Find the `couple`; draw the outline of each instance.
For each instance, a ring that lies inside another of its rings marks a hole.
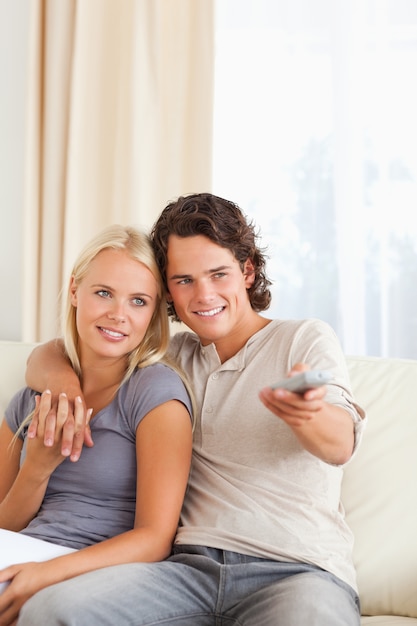
[[[24,604],[18,626],[51,624],[106,624],[200,626],[219,623],[251,626],[360,625],[359,606],[351,554],[352,538],[344,520],[339,496],[343,469],[359,442],[365,415],[352,399],[343,352],[330,326],[317,320],[269,320],[258,313],[268,308],[270,297],[263,253],[257,245],[254,230],[236,205],[208,193],[183,197],[165,207],[150,236],[168,295],[170,315],[183,321],[193,332],[175,334],[168,350],[191,381],[196,403],[193,455],[189,481],[171,556],[158,563],[130,563],[103,568],[43,589]],[[280,389],[269,388],[283,377],[306,368],[331,370],[333,383],[300,395]],[[53,371],[45,381],[39,372],[52,358],[53,368],[62,370],[58,355],[43,347],[33,354],[28,383],[39,390],[53,384]],[[80,456],[80,438],[67,437],[65,445],[71,447],[73,460]]]

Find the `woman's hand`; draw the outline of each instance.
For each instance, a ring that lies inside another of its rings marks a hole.
[[[70,457],[71,461],[77,461],[81,454],[84,442],[88,447],[93,447],[93,441],[88,423],[92,413],[91,408],[86,412],[81,396],[76,396],[73,408],[66,394],[61,393],[57,402],[53,397],[50,391],[46,390],[41,396],[28,430],[28,440],[42,439],[45,447],[54,449],[59,444],[61,454],[63,458]]]
[[[36,469],[36,473],[40,473],[44,476],[50,476],[55,469],[65,460],[66,456],[61,452],[63,434],[66,427],[67,409],[67,399],[65,394],[61,394],[59,399],[56,419],[52,429],[50,417],[51,394],[48,389],[40,396],[36,396],[36,406],[34,415],[37,419],[37,428],[35,436],[28,436],[25,462]]]
[[[18,615],[21,608],[26,601],[39,590],[49,583],[38,583],[43,578],[41,574],[43,563],[28,562],[11,566],[0,571],[0,582],[10,581],[8,585],[0,596],[0,626],[14,626],[17,622]]]

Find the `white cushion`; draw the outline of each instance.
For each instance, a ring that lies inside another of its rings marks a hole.
[[[342,495],[348,522],[355,535],[354,559],[357,573],[363,615],[392,615],[417,617],[417,403],[415,393],[417,389],[417,361],[371,357],[347,357],[348,364],[355,397],[368,413],[368,422],[361,445],[356,456],[346,467]],[[369,624],[403,624],[399,621],[386,622],[379,620],[363,622]]]
[[[34,343],[27,343],[15,341],[0,341],[0,420],[3,418],[4,411],[12,396],[17,390],[25,385],[25,371],[27,358],[36,344]]]

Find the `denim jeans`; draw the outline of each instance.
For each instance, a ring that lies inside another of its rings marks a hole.
[[[308,564],[278,562],[211,548],[196,546],[176,546],[173,555],[164,562],[147,564],[139,563],[114,566],[85,574],[42,590],[25,604],[20,615],[18,626],[152,626],[156,625],[187,626],[360,626],[359,599],[351,587],[331,574]]]

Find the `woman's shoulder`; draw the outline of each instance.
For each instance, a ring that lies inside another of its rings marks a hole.
[[[155,363],[142,368],[136,368],[129,380],[134,385],[147,385],[154,382],[160,383],[164,381],[178,381],[182,382],[180,376],[170,364],[162,361],[161,362]]]
[[[143,398],[148,397],[159,398],[164,401],[173,398],[177,398],[182,400],[188,396],[185,385],[179,373],[169,365],[169,363],[160,362],[141,368],[137,368],[128,380],[122,386],[118,394],[123,397],[139,397]]]
[[[129,421],[133,421],[133,427],[136,428],[140,420],[145,415],[154,408],[171,400],[178,400],[184,404],[191,415],[192,410],[191,403],[187,390],[179,374],[175,371],[167,364],[159,362],[142,368],[137,368],[128,380],[123,384],[118,393],[118,405],[121,412]]]

